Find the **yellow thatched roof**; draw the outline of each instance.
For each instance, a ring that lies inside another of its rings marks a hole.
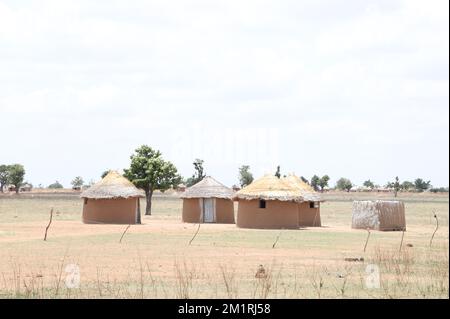
[[[292,201],[296,202],[313,201],[320,201],[320,198],[316,192],[308,185],[295,176],[291,176],[281,179],[278,178],[272,175],[265,175],[265,176],[255,181],[236,193],[234,197],[235,200],[243,199],[244,200],[260,199],[269,200]]]
[[[313,187],[303,181],[302,179],[295,175],[290,175],[284,178],[283,177],[283,181],[289,184],[295,188],[296,188],[299,193],[303,198],[306,201],[322,201],[322,200],[319,194],[315,191]]]
[[[99,199],[125,198],[136,197],[145,197],[143,192],[135,187],[131,182],[116,171],[110,171],[102,180],[83,192],[80,197],[84,198]]]
[[[261,178],[255,181],[249,185],[245,187],[236,193],[234,198],[238,200],[241,199],[247,200],[258,199],[272,200],[291,201],[301,201],[301,197],[297,193],[294,187],[284,182],[280,179],[275,176],[271,175],[266,175]]]

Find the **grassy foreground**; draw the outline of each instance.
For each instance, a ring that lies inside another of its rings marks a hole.
[[[374,197],[369,194],[327,194],[328,201],[322,205],[323,228],[295,230],[250,230],[237,228],[233,225],[201,225],[198,236],[188,245],[199,226],[181,223],[181,201],[173,197],[155,197],[153,216],[143,218],[143,225],[131,226],[120,241],[126,226],[114,225],[85,225],[81,223],[81,200],[74,196],[0,196],[0,298],[418,298],[449,298],[448,219],[449,215],[448,196],[425,194],[402,194],[400,198],[406,202],[408,230],[405,234],[401,250],[402,232],[373,232],[364,253],[368,232],[351,229],[351,200]],[[52,206],[56,213],[48,234],[48,241],[42,241]],[[369,271],[379,269],[379,287],[368,286],[373,278]],[[430,241],[436,226],[434,212],[438,215],[440,226],[430,247]],[[254,277],[261,264],[266,269],[263,278]],[[390,198],[385,194],[378,194],[379,198]],[[345,261],[361,258],[365,261]],[[79,279],[79,285],[70,285]]]

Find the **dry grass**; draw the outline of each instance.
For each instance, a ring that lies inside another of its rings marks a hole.
[[[402,232],[373,232],[365,254],[363,251],[367,232],[350,230],[351,203],[343,199],[325,203],[322,210],[322,218],[326,228],[285,231],[273,250],[273,241],[280,231],[239,229],[232,225],[202,225],[202,234],[189,246],[189,242],[198,226],[179,223],[181,207],[179,200],[162,197],[155,199],[153,216],[143,218],[144,225],[131,228],[119,244],[124,227],[113,225],[83,225],[80,221],[81,202],[75,198],[35,198],[21,199],[0,197],[0,298],[268,298],[448,298],[448,241],[448,198],[413,199],[406,203],[408,230],[405,234],[403,249],[399,251]],[[81,281],[78,289],[68,289],[65,284],[67,274],[64,269],[69,263],[80,266]],[[367,265],[378,265],[381,274],[380,289],[368,289],[365,282]],[[60,214],[55,216],[47,242],[42,240],[48,220],[49,207],[54,207]],[[435,209],[442,225],[430,249],[429,242],[435,227],[432,215]],[[264,266],[265,276],[254,278],[260,264]],[[364,257],[364,262],[345,262],[345,258],[356,259]]]

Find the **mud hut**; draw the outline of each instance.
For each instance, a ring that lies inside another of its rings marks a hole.
[[[302,179],[295,175],[290,175],[284,178],[283,180],[295,188],[298,194],[301,198],[301,201],[297,203],[298,209],[299,227],[320,227],[323,225],[321,223],[320,206],[323,201],[320,195],[308,184],[301,180]]]
[[[304,194],[299,191],[299,186],[295,186],[293,182],[278,178],[272,175],[266,175],[241,190],[235,194],[234,199],[239,202],[237,218],[237,226],[243,228],[280,229],[298,229],[300,226],[300,213],[303,205],[299,205],[305,202]]]
[[[235,223],[234,212],[234,205],[232,199],[233,191],[213,178],[208,176],[198,183],[190,187],[180,196],[183,200],[183,204],[182,221],[188,223]]]
[[[89,224],[140,224],[140,203],[139,199],[144,196],[143,192],[138,189],[127,179],[115,171],[111,171],[100,181],[81,193],[80,197],[84,199],[82,219],[84,223]]]
[[[352,229],[366,229],[384,231],[406,231],[405,206],[403,202],[397,201],[354,201],[353,206]]]

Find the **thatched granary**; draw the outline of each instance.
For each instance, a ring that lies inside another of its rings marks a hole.
[[[353,206],[352,229],[366,229],[384,231],[406,231],[405,206],[403,202],[397,201],[354,201]]]
[[[115,171],[110,171],[102,180],[83,192],[80,197],[84,199],[82,219],[84,223],[91,224],[135,224],[140,223],[140,203],[139,199],[144,196],[143,192],[138,189],[127,179]]]
[[[303,226],[320,226],[320,197],[311,189],[295,176],[280,179],[272,175],[266,175],[236,193],[234,197],[239,203],[237,222],[237,227],[248,228],[277,229],[297,229]]]
[[[208,176],[198,183],[188,188],[181,196],[183,200],[183,204],[182,221],[188,223],[235,223],[234,212],[234,207],[232,199],[233,191],[213,178]]]

